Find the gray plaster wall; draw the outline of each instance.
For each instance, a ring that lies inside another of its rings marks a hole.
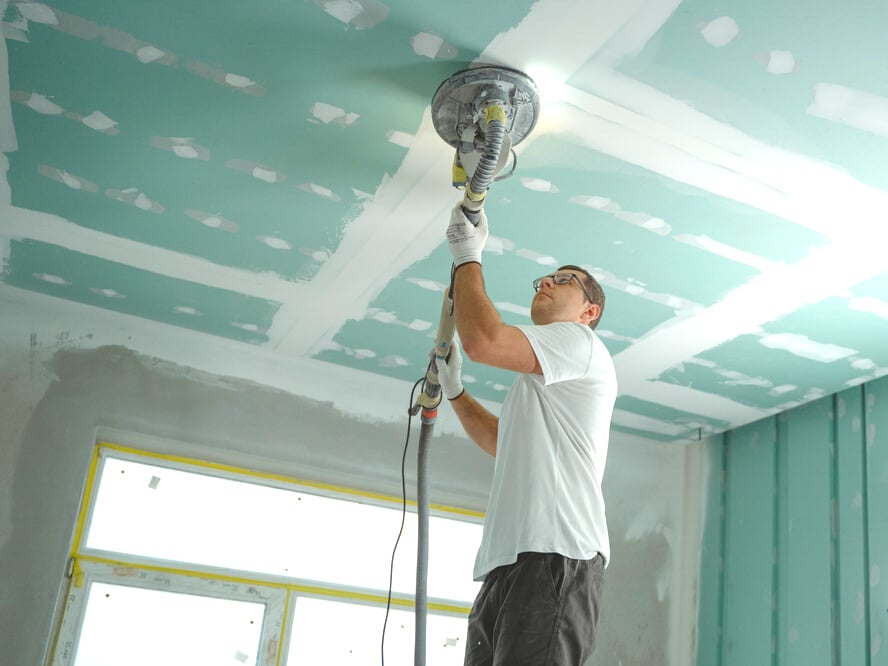
[[[65,587],[64,572],[95,439],[108,436],[119,443],[394,495],[400,495],[400,459],[405,435],[410,386],[403,386],[404,419],[374,423],[351,417],[336,406],[238,378],[216,375],[137,352],[120,343],[95,345],[92,337],[61,332],[53,336],[26,330],[4,341],[0,360],[0,626],[4,666],[41,665]],[[701,471],[700,451],[629,438],[614,434],[605,485],[613,554],[606,580],[604,608],[597,651],[590,664],[686,666],[691,661],[698,571]],[[483,511],[494,462],[465,438],[443,430],[433,439],[430,467],[431,492],[433,501]],[[408,494],[413,494],[416,438],[408,458]]]

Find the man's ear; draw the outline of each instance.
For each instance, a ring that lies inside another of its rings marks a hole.
[[[597,304],[589,303],[585,309],[581,316],[582,322],[588,325],[599,318],[601,314],[601,307]]]

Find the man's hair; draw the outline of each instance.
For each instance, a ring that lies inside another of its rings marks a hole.
[[[564,265],[559,268],[558,271],[567,269],[577,271],[583,274],[583,285],[591,297],[591,302],[599,306],[600,309],[598,318],[593,320],[589,323],[590,328],[595,329],[600,321],[603,314],[606,300],[605,294],[601,286],[589,271],[579,266],[573,265]]]

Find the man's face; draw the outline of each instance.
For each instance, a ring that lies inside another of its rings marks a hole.
[[[593,305],[587,300],[582,287],[583,273],[569,269],[563,269],[549,275],[540,280],[539,288],[531,303],[531,318],[534,323],[539,325],[562,321],[568,321],[588,324],[591,319],[597,316],[598,306]],[[552,276],[570,274],[576,276],[563,284],[557,284]]]

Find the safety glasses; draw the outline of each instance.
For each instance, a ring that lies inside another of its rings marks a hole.
[[[572,273],[561,272],[563,273],[556,273],[535,279],[532,284],[535,292],[539,290],[544,280],[550,279],[555,285],[563,285],[568,284],[571,280],[575,280],[583,292],[587,301],[592,302],[592,300],[579,276]]]

